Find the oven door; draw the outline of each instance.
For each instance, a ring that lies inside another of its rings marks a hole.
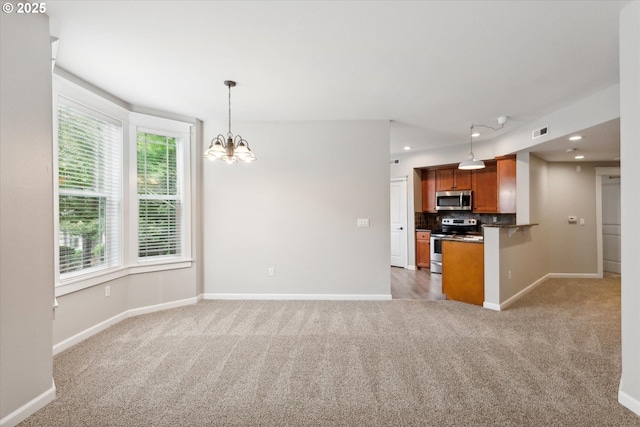
[[[431,273],[437,273],[442,274],[442,235],[437,235],[432,234],[430,238],[430,269]]]

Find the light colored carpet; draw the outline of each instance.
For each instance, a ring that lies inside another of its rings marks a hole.
[[[23,422],[21,426],[493,426],[640,426],[640,418],[616,402],[620,373],[620,277],[611,277],[599,280],[550,279],[506,311],[495,312],[457,302],[405,300],[377,302],[351,301],[202,301],[196,305],[130,318],[56,356],[53,369],[59,398]]]

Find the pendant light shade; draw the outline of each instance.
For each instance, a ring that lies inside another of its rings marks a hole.
[[[229,164],[236,163],[240,161],[245,162],[252,162],[256,160],[256,157],[251,150],[247,141],[239,135],[234,136],[231,131],[231,88],[237,84],[233,81],[225,81],[224,84],[229,88],[228,103],[228,130],[226,138],[221,134],[212,140],[208,149],[203,156],[210,160],[222,160]]]

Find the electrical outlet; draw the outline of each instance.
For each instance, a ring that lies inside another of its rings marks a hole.
[[[110,286],[108,285],[106,286],[105,287],[105,297],[109,297],[111,293]]]
[[[508,278],[510,281],[512,277],[512,273],[510,269],[508,272]]]
[[[276,268],[272,267],[268,269],[268,274],[270,277],[274,277],[275,275],[275,269]]]

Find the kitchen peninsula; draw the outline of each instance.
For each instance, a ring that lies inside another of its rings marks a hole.
[[[484,301],[484,246],[482,238],[444,238],[442,242],[442,290],[449,300],[459,301],[482,306]]]

